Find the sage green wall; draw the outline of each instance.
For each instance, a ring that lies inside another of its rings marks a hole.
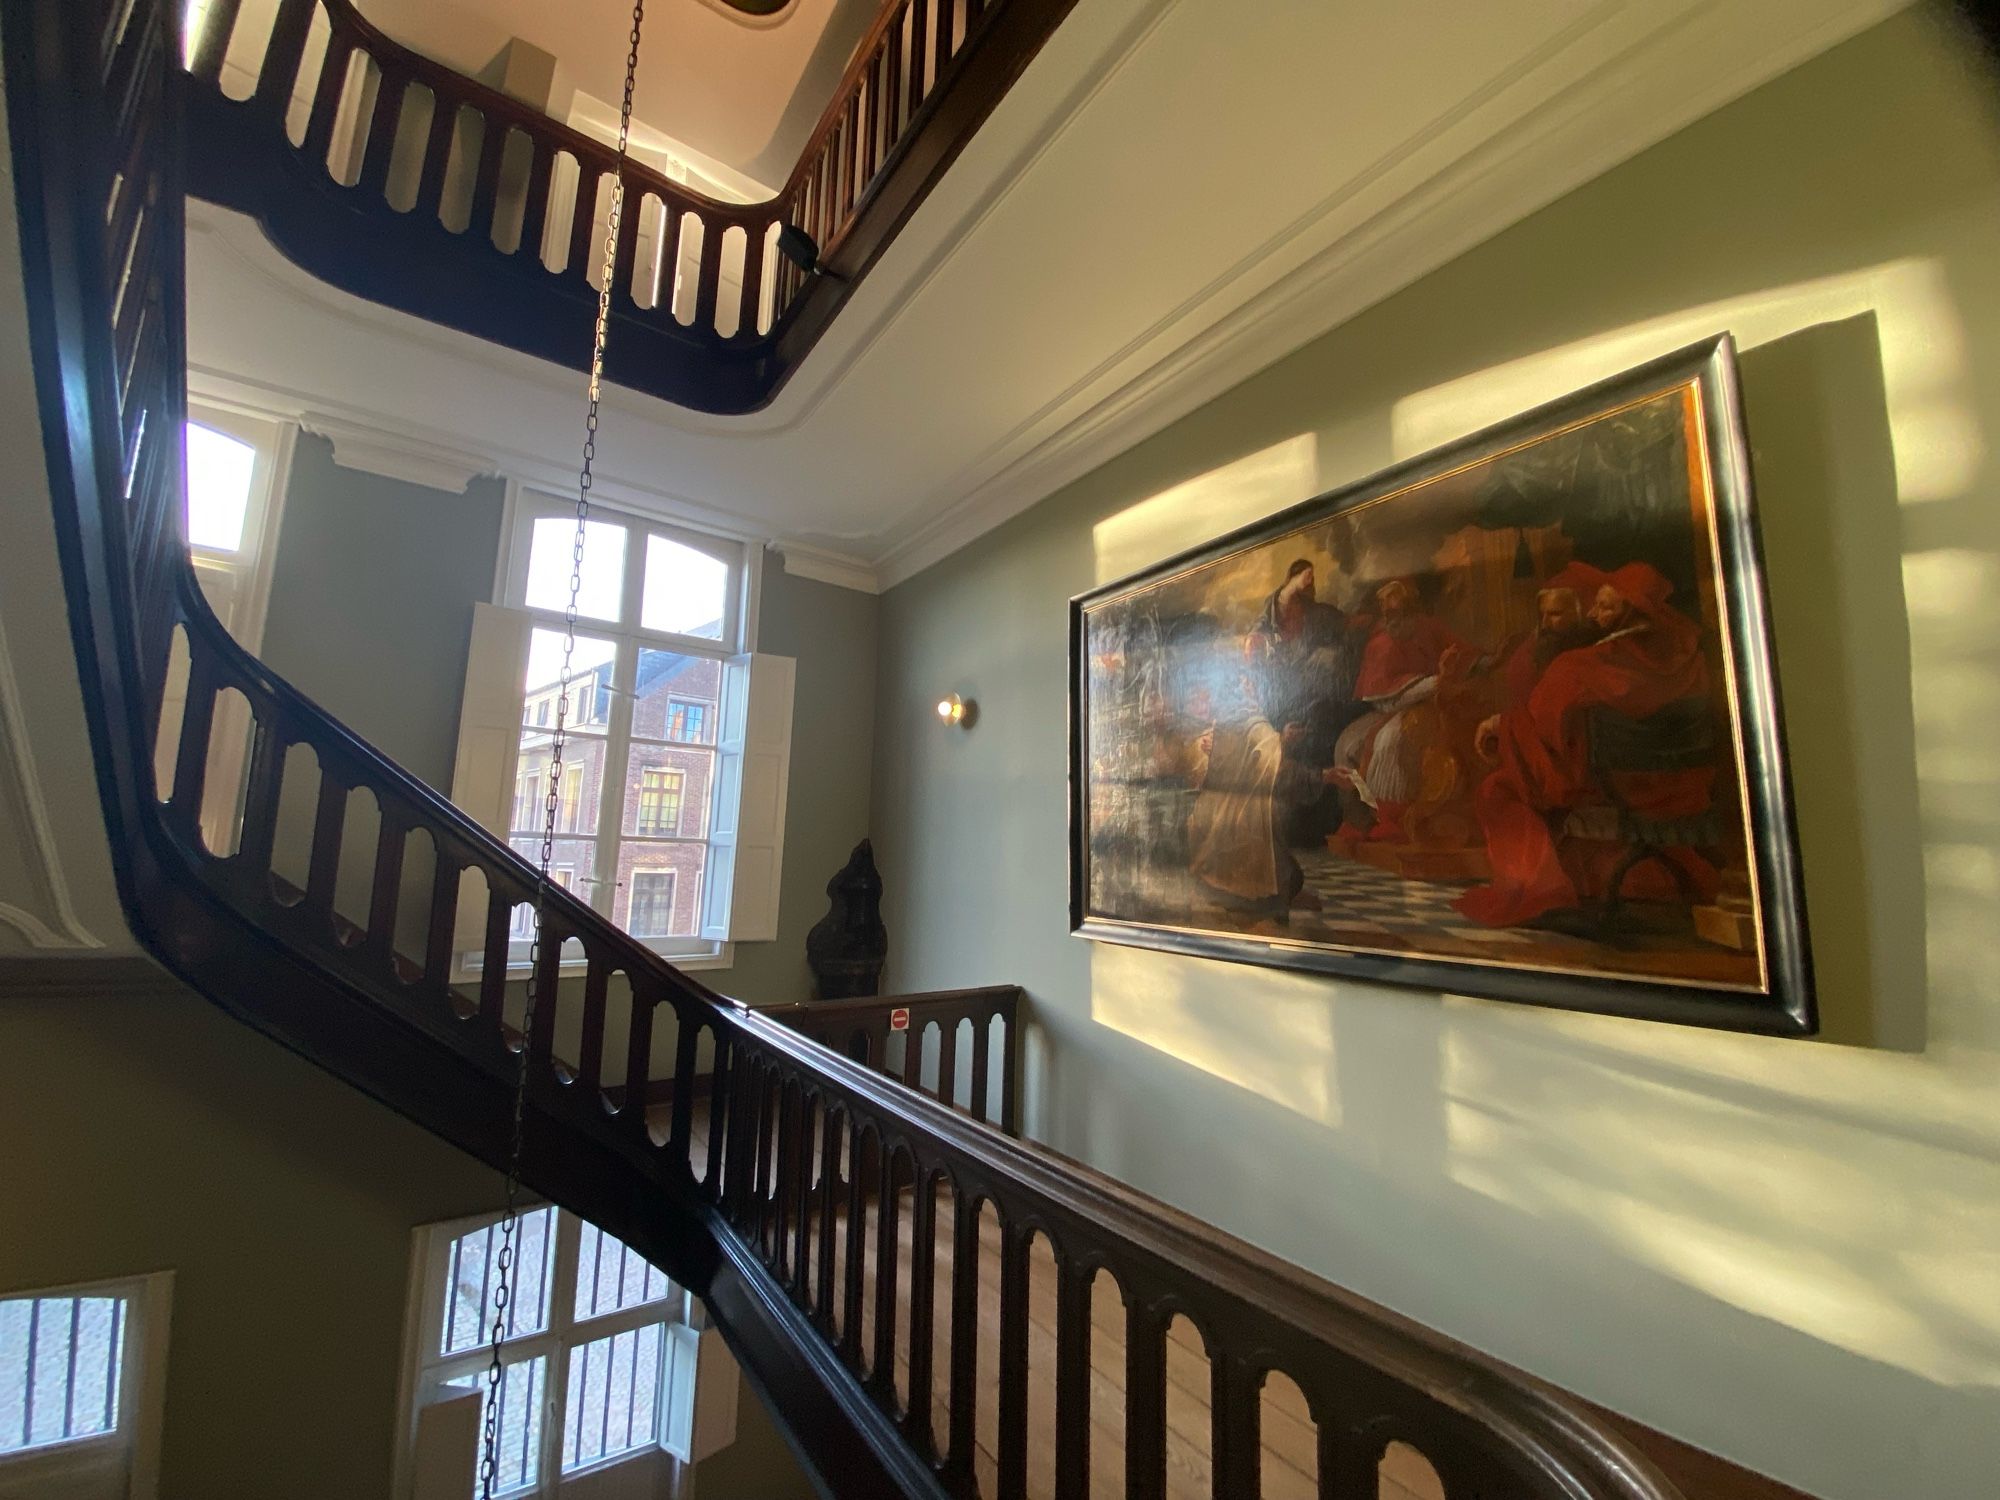
[[[1046,1141],[1414,1317],[1684,1438],[1835,1500],[1991,1496],[2000,1461],[2000,762],[2000,127],[1992,88],[1937,10],[1904,14],[1690,128],[1382,303],[884,597],[874,800],[897,988],[1020,981],[1038,1023],[1028,1118]],[[1726,327],[1739,336],[1828,1042],[1782,1041],[1519,1007],[1086,943],[1066,935],[1066,597],[1287,504]],[[971,733],[940,733],[929,706],[952,689],[980,703]]]
[[[502,481],[477,478],[459,495],[340,467],[326,438],[300,434],[279,535],[262,657],[272,668],[412,773],[448,793],[474,605],[490,599],[504,503]]]
[[[0,1001],[0,1203],[0,1291],[174,1270],[160,1491],[165,1500],[226,1496],[340,1500],[388,1494],[412,1231],[417,1225],[498,1207],[496,1174],[227,1017],[191,993],[166,982],[140,995]]]

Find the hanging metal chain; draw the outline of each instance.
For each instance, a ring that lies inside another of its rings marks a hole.
[[[500,1422],[504,1373],[502,1357],[512,1297],[527,1089],[538,1006],[547,998],[539,993],[545,917],[560,807],[574,649],[600,410],[602,376],[625,195],[625,181],[644,0],[635,0],[626,62],[614,178],[607,223],[588,385],[585,441],[583,445],[555,721],[551,741],[526,992],[512,1110],[510,1152],[494,1293],[482,1445],[480,1496],[492,1500],[499,1487]]]

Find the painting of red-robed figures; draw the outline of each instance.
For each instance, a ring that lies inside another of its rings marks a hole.
[[[1803,913],[1732,349],[1725,337],[1650,365],[1073,601],[1072,919],[1084,936],[1409,983],[1440,990],[1789,1034],[1815,1027]]]

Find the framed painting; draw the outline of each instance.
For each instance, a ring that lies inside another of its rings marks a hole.
[[[1089,938],[1531,1003],[1775,1033],[1816,1030],[1805,914],[1732,343],[1725,334],[1198,547],[1071,602],[1071,927]]]

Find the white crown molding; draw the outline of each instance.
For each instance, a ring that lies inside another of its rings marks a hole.
[[[1622,47],[1604,47],[1640,9],[1616,0],[1558,40],[1570,54],[1596,54],[1589,69],[1563,76],[1562,60],[1546,49],[1394,153],[1407,185],[1384,207],[1301,259],[1301,244],[1325,235],[1326,222],[1357,184],[1345,187],[1052,400],[943,488],[961,498],[921,521],[922,506],[877,536],[896,537],[875,555],[883,589],[906,580],[1364,310],[1696,120],[1904,7],[1908,0],[1847,0],[1806,28],[1781,29],[1756,50],[1732,49],[1743,13],[1706,2],[1688,6]],[[1540,71],[1556,74],[1541,101],[1499,132],[1477,135],[1476,107]],[[1470,136],[1473,144],[1443,171],[1419,171],[1415,157],[1451,134]],[[1265,284],[1224,316],[1208,318],[1204,310],[1261,281]],[[1716,69],[1716,57],[1734,57],[1735,67]],[[1297,262],[1274,276],[1269,267]]]
[[[28,721],[4,626],[0,623],[0,735],[4,735],[5,772],[15,805],[27,824],[28,849],[21,851],[49,909],[49,920],[11,904],[0,904],[0,918],[24,934],[35,949],[100,950],[109,945],[83,923],[76,911],[59,852],[54,821],[42,790],[26,728]]]
[[[490,458],[436,442],[409,437],[374,424],[364,424],[315,410],[303,413],[298,422],[303,430],[328,438],[332,445],[335,465],[427,488],[461,495],[474,479],[500,473],[500,466]]]
[[[869,594],[880,593],[880,585],[874,565],[863,558],[784,540],[776,540],[769,545],[781,554],[785,573]]]

